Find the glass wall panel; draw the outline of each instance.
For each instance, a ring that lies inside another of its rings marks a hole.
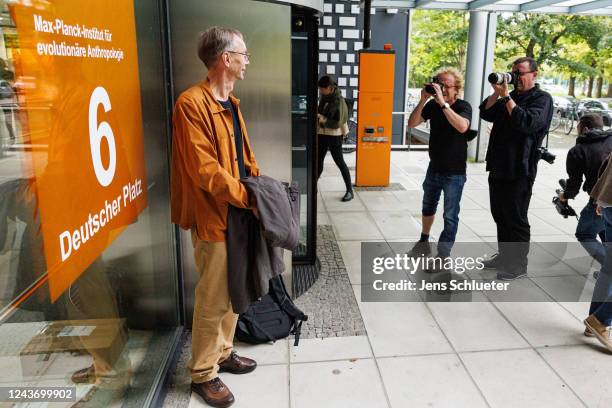
[[[168,131],[161,10],[157,0],[120,3],[112,1],[0,1],[0,222],[0,386],[74,387],[74,400],[56,406],[70,406],[81,399],[83,406],[146,406],[177,338],[179,322],[179,300],[174,235],[169,213]],[[49,239],[55,223],[70,221],[65,234]]]
[[[292,161],[292,168],[293,181],[298,184],[301,194],[300,240],[298,248],[293,252],[293,260],[302,264],[314,264],[315,260],[316,232],[316,175],[315,169],[316,147],[316,136],[315,132],[317,96],[316,58],[317,30],[316,19],[311,11],[295,8],[292,12]]]

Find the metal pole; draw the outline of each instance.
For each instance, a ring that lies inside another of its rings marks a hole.
[[[370,24],[371,10],[371,0],[365,0],[364,7],[364,30],[363,49],[370,49],[370,28],[371,22]]]

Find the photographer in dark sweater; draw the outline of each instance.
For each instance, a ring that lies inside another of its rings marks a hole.
[[[603,131],[603,121],[600,115],[593,113],[587,113],[580,118],[577,128],[579,135],[573,148],[569,150],[566,161],[566,169],[569,176],[565,191],[559,195],[562,201],[575,198],[580,190],[581,184],[583,190],[589,195],[598,178],[598,172],[602,164],[612,150],[612,131]],[[604,239],[604,224],[601,216],[596,214],[597,205],[592,198],[581,211],[575,235],[578,240],[592,257],[602,264],[605,256],[605,249],[603,243]],[[601,238],[602,242],[597,241],[597,235]]]
[[[538,69],[536,61],[528,56],[515,60],[512,67],[514,91],[509,92],[507,80],[499,84],[492,84],[493,93],[480,104],[480,115],[483,120],[493,123],[486,158],[486,168],[489,173],[489,191],[491,212],[497,227],[497,235],[499,254],[485,262],[485,268],[498,269],[497,278],[503,280],[511,280],[526,276],[530,236],[530,225],[528,219],[528,210],[537,171],[537,165],[541,155],[540,147],[549,127],[553,111],[553,98],[536,84]]]

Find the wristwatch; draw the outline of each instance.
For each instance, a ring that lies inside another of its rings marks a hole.
[[[444,105],[443,105],[440,107],[444,110],[445,109],[451,108],[450,107],[449,103],[445,102]]]
[[[509,95],[501,98],[500,99],[504,105],[508,102],[509,102],[511,98]]]

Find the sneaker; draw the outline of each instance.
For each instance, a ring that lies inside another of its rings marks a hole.
[[[584,336],[589,337],[595,337],[595,336],[591,330],[587,327],[586,327],[584,331]]]
[[[415,243],[415,245],[405,254],[409,256],[409,257],[416,258],[422,256],[427,256],[431,254],[432,250],[431,245],[429,241],[419,241]]]
[[[527,275],[526,269],[522,267],[517,267],[507,270],[500,270],[497,274],[497,278],[498,280],[507,281],[512,281],[521,278],[526,277]]]
[[[483,262],[483,269],[495,269],[499,268],[502,264],[502,260],[500,254],[498,253],[492,256],[492,257],[488,259]]]
[[[612,327],[606,327],[599,321],[595,315],[591,315],[584,320],[585,326],[589,329],[608,351],[612,352]]]

